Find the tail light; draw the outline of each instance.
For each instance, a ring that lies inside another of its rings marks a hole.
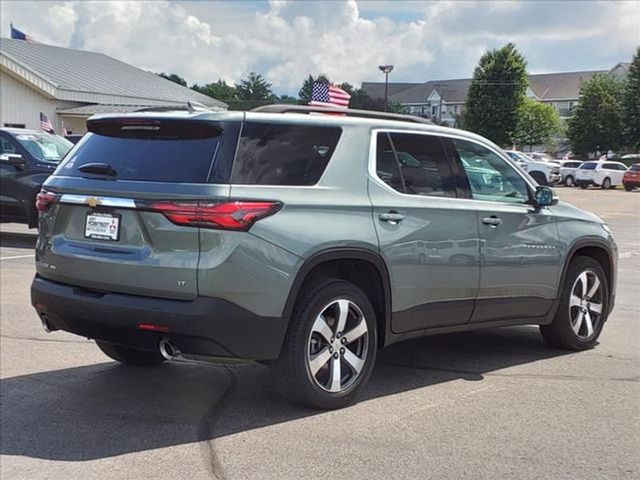
[[[221,203],[213,203],[202,201],[185,202],[157,201],[149,204],[149,210],[161,213],[176,225],[201,227],[208,228],[247,231],[256,221],[275,213],[281,208],[281,204],[277,202],[261,201],[256,202],[250,201],[237,201]]]
[[[51,204],[55,201],[56,197],[57,196],[53,193],[42,190],[37,194],[35,204],[36,208],[39,212],[43,212],[47,210]]]

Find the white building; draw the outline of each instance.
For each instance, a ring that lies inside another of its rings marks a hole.
[[[49,118],[56,132],[61,132],[63,126],[74,133],[84,133],[86,129],[86,119],[95,113],[131,112],[147,107],[185,105],[188,100],[199,102],[207,106],[226,109],[226,104],[163,78],[153,73],[142,70],[103,54],[11,39],[0,38],[0,126],[40,129],[40,111]]]

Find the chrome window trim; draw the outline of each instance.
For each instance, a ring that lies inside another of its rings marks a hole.
[[[376,128],[371,130],[371,135],[369,148],[368,167],[369,178],[383,188],[392,193],[400,196],[414,199],[421,198],[467,201],[490,203],[502,205],[514,205],[531,206],[531,203],[515,203],[467,198],[451,197],[431,195],[417,195],[400,192],[387,185],[383,180],[378,177],[376,167],[377,137],[379,133],[406,133],[453,138],[472,142],[489,150],[502,158],[513,171],[524,180],[531,190],[529,195],[532,196],[536,190],[536,186],[525,176],[520,168],[507,155],[500,152],[491,146],[464,135],[459,135],[447,132],[440,132],[420,130],[384,128]]]
[[[58,201],[60,203],[82,205],[90,206],[92,198],[95,202],[96,206],[112,207],[117,208],[127,208],[132,209],[136,208],[135,200],[129,198],[96,196],[88,195],[66,194],[62,194]]]

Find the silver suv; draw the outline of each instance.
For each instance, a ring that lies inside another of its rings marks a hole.
[[[94,117],[88,121],[88,132],[46,182],[37,200],[40,219],[32,302],[47,330],[60,329],[97,340],[98,347],[112,359],[135,366],[154,366],[177,355],[252,359],[269,363],[279,387],[290,400],[316,408],[337,408],[354,402],[368,381],[379,348],[408,338],[487,327],[538,324],[545,339],[554,346],[576,350],[594,347],[615,299],[617,247],[607,226],[594,215],[557,200],[549,187],[535,185],[495,144],[468,132],[428,124],[419,118],[353,111],[340,115],[310,114],[326,109],[272,105],[252,112],[167,112]]]

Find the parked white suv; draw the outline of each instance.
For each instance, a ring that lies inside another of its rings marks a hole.
[[[574,160],[559,160],[560,168],[561,180],[564,185],[568,187],[574,186],[575,182],[575,178],[576,172],[583,162]]]
[[[540,160],[535,160],[522,152],[514,150],[504,150],[508,155],[540,185],[553,185],[561,182],[560,163]]]
[[[575,181],[576,185],[584,189],[591,185],[600,187],[604,189],[614,188],[619,185],[622,185],[622,181],[624,174],[627,169],[626,165],[620,162],[602,161],[592,161],[583,163],[576,172]]]

